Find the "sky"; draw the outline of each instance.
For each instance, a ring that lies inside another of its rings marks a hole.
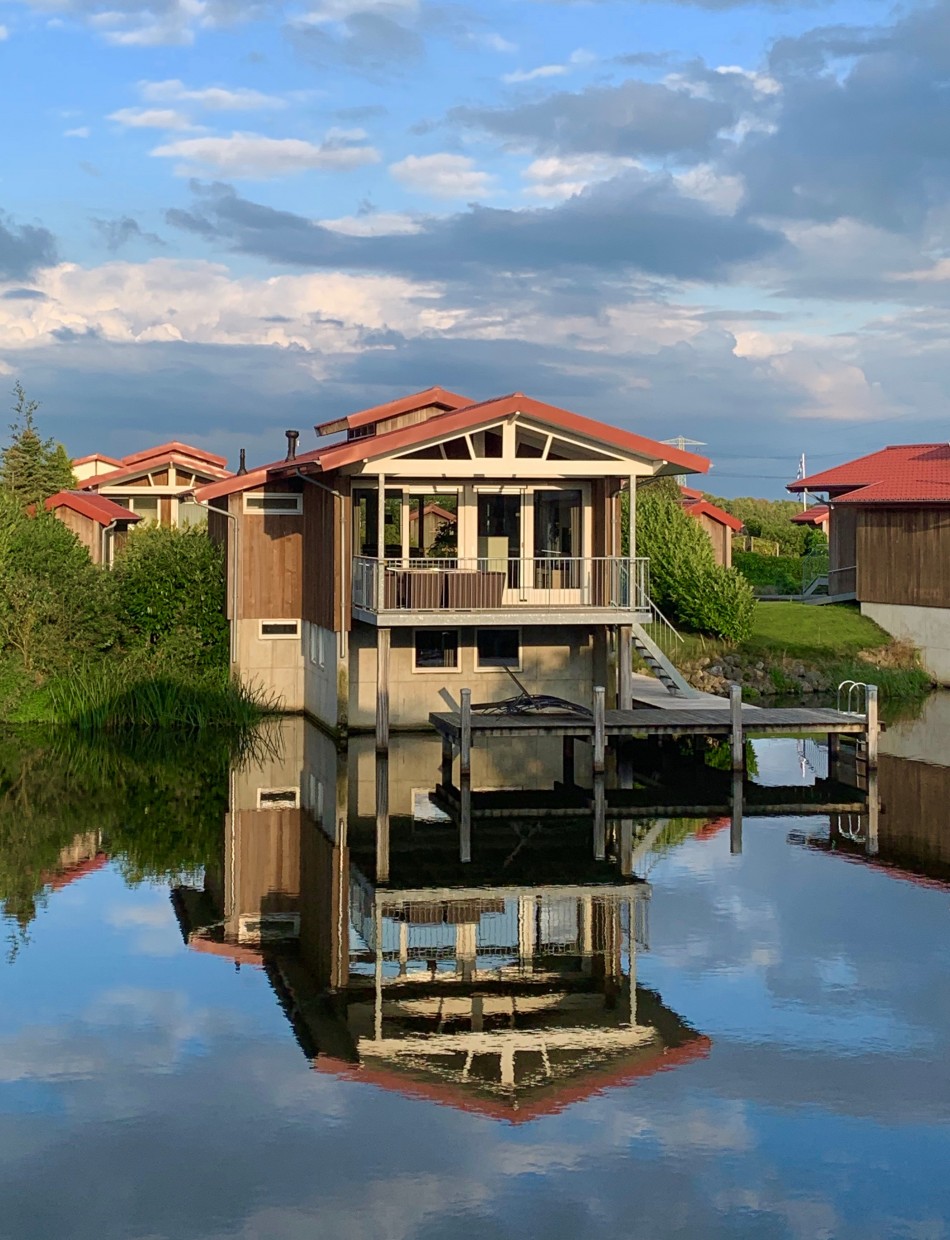
[[[804,453],[811,473],[890,443],[946,440],[950,399],[950,0],[921,4],[619,0],[469,0],[0,0],[0,425],[16,380],[41,404],[39,425],[77,456],[96,451],[122,455],[173,437],[254,462],[281,456],[284,428],[300,428],[302,450],[315,445],[313,424],[437,383],[478,400],[516,390],[657,438],[691,437],[715,463],[706,487],[721,495],[781,495]]]

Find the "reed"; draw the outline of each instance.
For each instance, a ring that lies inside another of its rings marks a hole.
[[[252,729],[277,706],[260,691],[250,688],[220,670],[189,674],[178,670],[149,670],[130,663],[96,662],[81,665],[68,674],[54,679],[47,686],[51,722],[69,726],[87,734],[148,730],[152,731],[197,732],[212,728],[239,731]]]

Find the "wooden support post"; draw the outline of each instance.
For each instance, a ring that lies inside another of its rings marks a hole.
[[[605,723],[605,689],[601,687],[595,687],[593,693],[593,768],[594,774],[603,774],[605,770],[605,746],[606,742]]]
[[[632,625],[621,625],[618,629],[619,695],[619,709],[624,710],[630,710],[633,706],[633,675],[632,664],[633,652]]]
[[[629,971],[628,975],[629,987],[629,1019],[631,1027],[635,1028],[637,1024],[637,1004],[636,983],[637,979],[636,954],[637,949],[635,928],[636,916],[636,898],[627,902],[627,943]]]
[[[472,743],[471,720],[471,689],[463,688],[461,692],[460,725],[460,776],[471,775],[471,749]]]
[[[388,883],[390,868],[390,824],[389,801],[389,767],[388,754],[377,753],[376,762],[376,883]]]
[[[878,763],[879,724],[878,707],[878,685],[867,685],[867,692],[866,740],[867,756],[867,767],[869,771],[876,770]]]
[[[876,769],[871,769],[868,774],[867,789],[867,834],[866,851],[869,856],[876,856],[879,851],[879,817],[880,805],[878,787],[878,775]]]
[[[390,628],[380,626],[377,630],[377,692],[376,715],[376,749],[378,753],[387,753],[389,748],[389,696]]]
[[[460,809],[459,832],[460,862],[468,864],[471,860],[471,808],[472,804],[471,781],[470,773],[463,773],[460,777]]]
[[[562,740],[562,782],[567,787],[573,787],[575,783],[575,737],[565,736]]]
[[[453,763],[453,746],[450,738],[443,735],[441,739],[441,759],[440,772],[441,784],[444,789],[448,790],[452,786]]]
[[[407,975],[408,953],[408,923],[405,921],[399,921],[399,973],[401,977]]]
[[[739,856],[742,852],[743,796],[743,772],[734,770],[732,778],[730,845],[730,853]]]
[[[740,685],[732,684],[729,693],[731,732],[731,747],[732,767],[733,771],[743,771],[745,764],[745,750],[742,720],[742,693]]]
[[[606,856],[606,806],[605,777],[604,770],[594,773],[593,839],[594,857],[596,861],[603,861]]]
[[[620,825],[620,869],[622,877],[631,877],[633,873],[633,819],[623,819]]]
[[[621,741],[616,744],[617,773],[619,788],[628,790],[632,789],[634,780],[633,747],[630,741]]]

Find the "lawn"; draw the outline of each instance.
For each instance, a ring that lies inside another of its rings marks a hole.
[[[742,648],[750,652],[786,653],[797,657],[838,655],[848,656],[864,649],[875,649],[889,644],[892,638],[869,618],[861,615],[856,605],[813,605],[791,602],[760,603],[756,609],[753,632]]]

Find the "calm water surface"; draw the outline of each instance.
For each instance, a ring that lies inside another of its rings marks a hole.
[[[950,705],[936,696],[919,719],[895,725],[885,734],[877,789],[865,793],[828,780],[828,754],[814,741],[754,741],[754,787],[747,787],[740,835],[721,772],[682,767],[647,751],[637,757],[639,809],[610,819],[607,860],[594,860],[590,821],[567,815],[558,751],[481,754],[475,787],[502,789],[477,804],[473,861],[462,866],[450,804],[437,796],[439,747],[427,739],[398,739],[389,762],[389,880],[376,850],[376,776],[373,749],[355,744],[343,760],[314,728],[289,720],[242,758],[188,745],[141,752],[85,751],[21,737],[0,741],[0,1238],[85,1240],[514,1237],[948,1237],[950,1225]],[[684,818],[674,799],[705,812]]]

